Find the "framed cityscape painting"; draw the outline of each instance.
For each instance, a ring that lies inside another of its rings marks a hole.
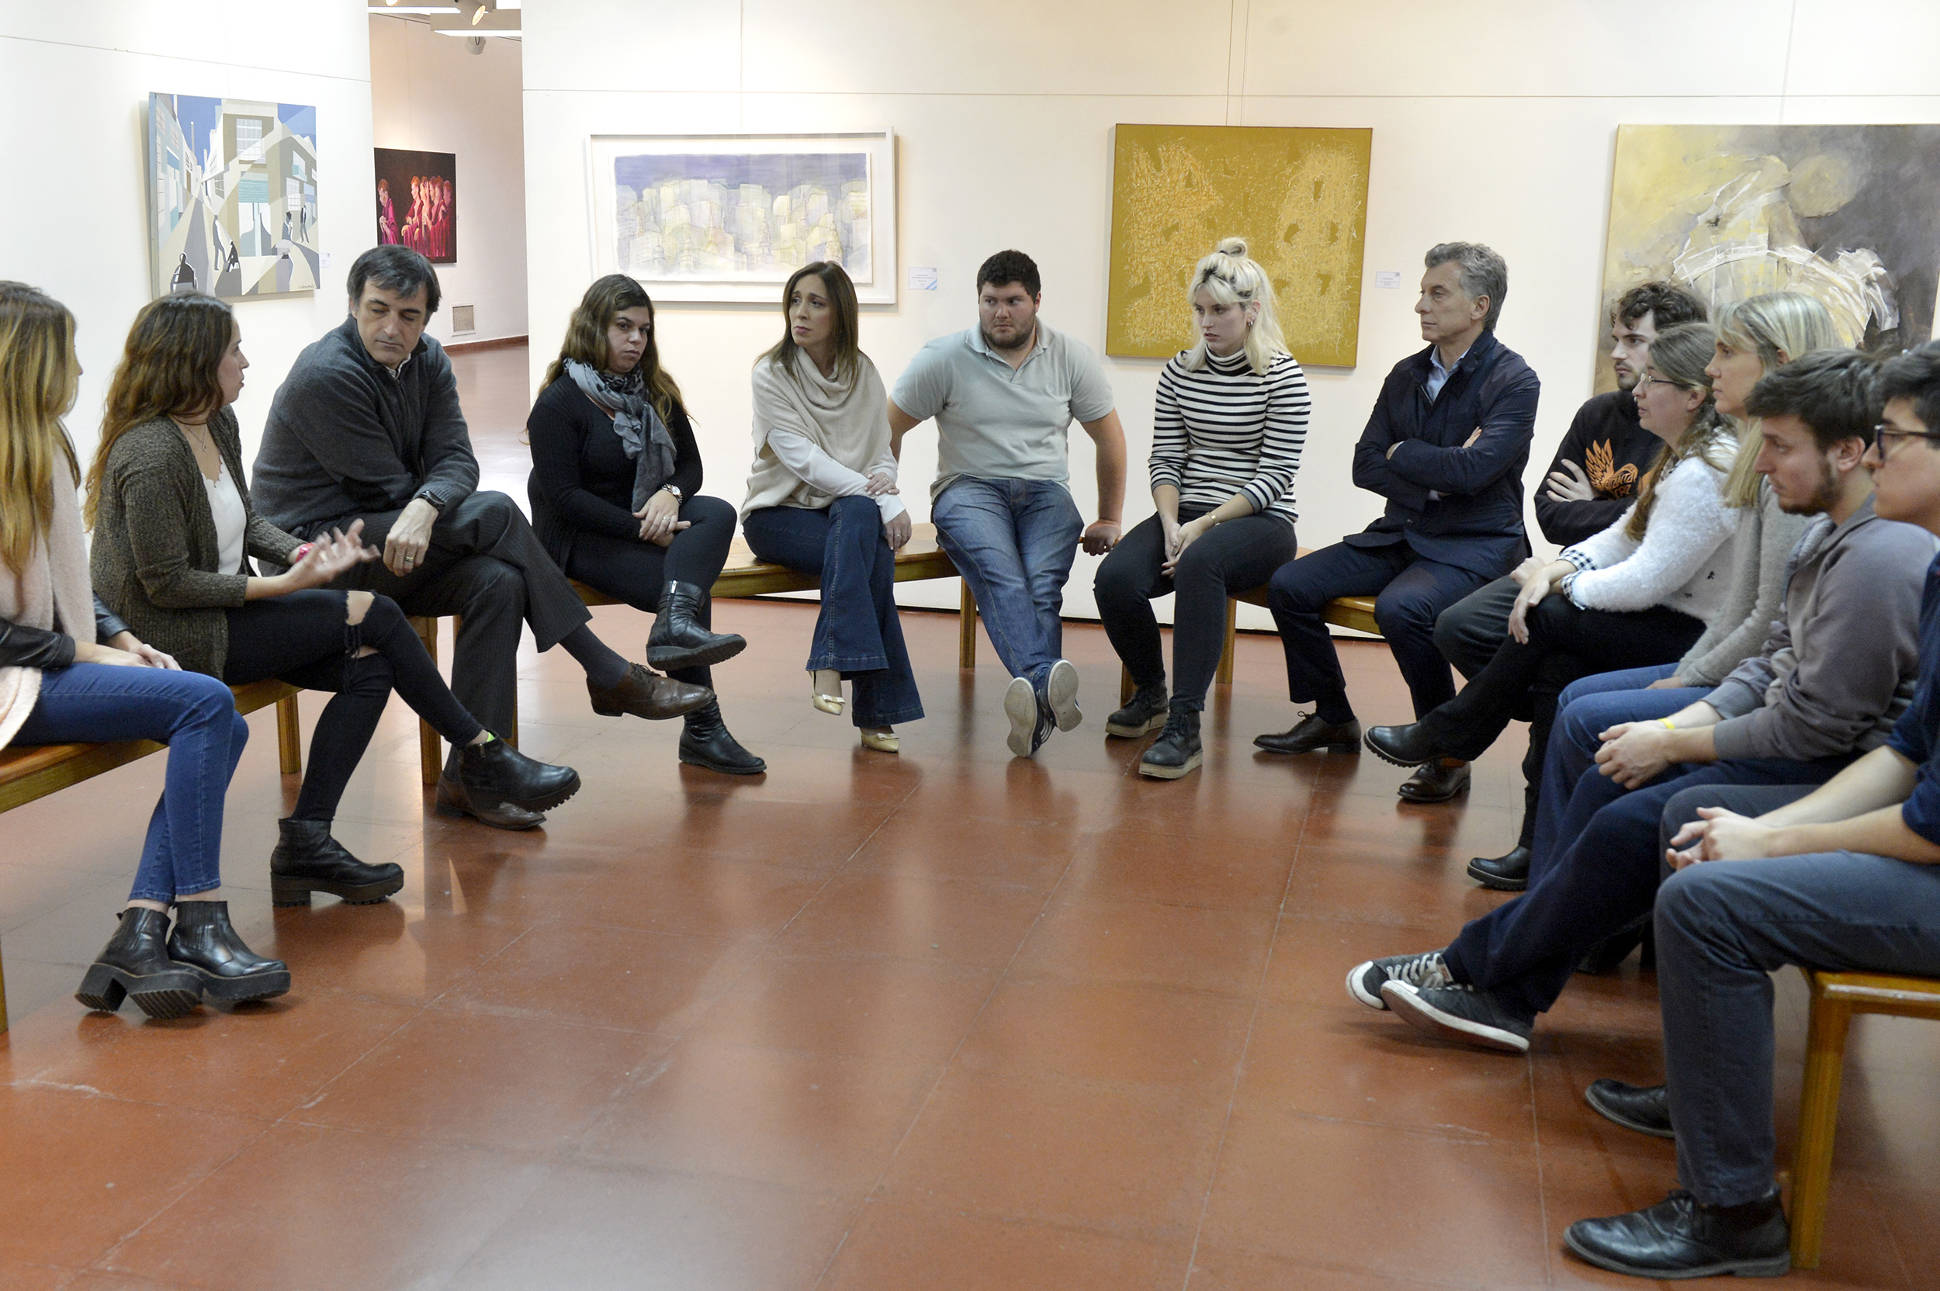
[[[383,148],[374,148],[376,240],[379,244],[404,245],[420,252],[437,265],[457,261],[456,155],[452,154]]]
[[[152,291],[156,295],[198,290],[229,299],[313,291],[319,280],[316,109],[309,105],[154,93],[149,96],[147,155]]]
[[[658,300],[768,303],[795,268],[819,260],[837,261],[849,273],[862,303],[893,303],[896,299],[895,134],[885,132],[803,135],[594,136],[590,141],[589,166],[594,272],[623,272],[640,280]]]

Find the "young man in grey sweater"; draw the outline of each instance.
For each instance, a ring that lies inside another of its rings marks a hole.
[[[1911,699],[1918,665],[1918,615],[1924,572],[1937,547],[1931,533],[1872,514],[1870,477],[1862,466],[1877,418],[1870,362],[1855,353],[1821,351],[1765,377],[1748,405],[1763,421],[1759,467],[1788,511],[1820,514],[1789,587],[1787,613],[1761,657],[1746,662],[1710,696],[1661,721],[1612,729],[1595,768],[1582,774],[1559,826],[1539,833],[1526,895],[1473,921],[1442,951],[1368,961],[1349,973],[1348,988],[1355,999],[1445,1037],[1512,1052],[1526,1052],[1535,1016],[1555,1003],[1582,957],[1602,940],[1648,914],[1660,877],[1659,818],[1669,797],[1698,784],[1815,784],[1830,778],[1854,757],[1882,743]]]

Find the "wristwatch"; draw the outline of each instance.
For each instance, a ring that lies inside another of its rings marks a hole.
[[[684,500],[684,493],[678,486],[672,483],[667,483],[662,486],[663,490],[673,495],[678,502]]]

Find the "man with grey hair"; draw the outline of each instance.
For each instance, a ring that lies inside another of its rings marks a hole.
[[[1323,614],[1329,600],[1344,596],[1376,596],[1375,617],[1409,688],[1417,718],[1454,696],[1453,673],[1432,639],[1436,619],[1444,609],[1510,569],[1530,551],[1523,523],[1522,474],[1528,458],[1539,394],[1538,377],[1522,358],[1495,339],[1495,329],[1508,283],[1503,258],[1484,244],[1450,242],[1429,249],[1415,309],[1427,348],[1399,362],[1388,375],[1354,453],[1353,482],[1387,499],[1383,515],[1365,530],[1281,567],[1271,581],[1269,605],[1283,639],[1291,700],[1316,704],[1286,732],[1258,736],[1254,744],[1271,753],[1358,752],[1361,734]],[[1413,801],[1445,801],[1466,789],[1470,775],[1466,763],[1440,761],[1420,767],[1398,792]]]

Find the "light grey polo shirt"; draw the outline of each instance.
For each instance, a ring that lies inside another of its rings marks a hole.
[[[1091,422],[1112,411],[1115,405],[1109,383],[1095,354],[1086,346],[1038,322],[1037,343],[1029,357],[1016,369],[985,345],[979,326],[931,341],[922,348],[902,374],[891,397],[896,406],[915,420],[936,419],[939,438],[939,473],[930,490],[933,499],[959,476],[1049,480],[1068,487],[1067,434],[1071,421]]]

